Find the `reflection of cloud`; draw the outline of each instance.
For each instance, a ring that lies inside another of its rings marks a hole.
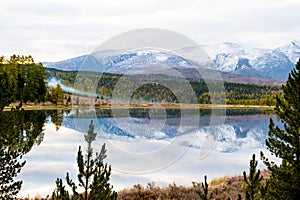
[[[76,157],[78,149],[78,146],[82,145],[83,136],[76,131],[61,126],[58,132],[55,131],[55,127],[51,124],[47,124],[45,127],[45,134],[43,142],[38,146],[34,146],[30,152],[23,157],[26,161],[26,163],[22,170],[21,174],[17,177],[23,180],[22,191],[18,194],[24,197],[28,195],[33,196],[36,194],[43,194],[41,195],[51,194],[55,187],[55,181],[57,177],[64,179],[66,175],[66,172],[70,172],[71,177],[75,178],[77,174],[76,161]]]
[[[173,182],[190,186],[192,181],[201,181],[204,174],[208,175],[209,180],[226,175],[228,176],[239,174],[248,169],[248,164],[253,153],[259,154],[261,148],[251,149],[253,148],[243,148],[238,151],[226,153],[218,151],[212,151],[208,156],[203,159],[199,159],[199,151],[198,147],[192,147],[181,157],[174,163],[166,168],[151,173],[141,174],[132,174],[124,173],[115,170],[115,167],[124,166],[128,168],[134,168],[137,166],[140,168],[148,168],[150,162],[158,162],[166,160],[173,156],[171,150],[167,153],[156,154],[156,157],[146,162],[139,162],[139,160],[130,160],[118,153],[116,154],[111,150],[110,146],[115,145],[130,152],[138,152],[141,156],[146,153],[156,150],[170,141],[168,140],[148,140],[144,138],[130,138],[127,140],[121,137],[107,139],[99,138],[93,144],[94,152],[99,151],[102,143],[106,142],[108,151],[108,156],[105,161],[112,165],[112,173],[111,182],[116,190],[131,186],[139,183],[145,186],[149,182],[153,181],[160,185],[165,185],[172,184]],[[51,124],[45,125],[45,135],[44,140],[40,146],[34,146],[32,150],[24,157],[27,161],[18,179],[22,179],[24,182],[20,195],[24,196],[36,194],[50,194],[55,187],[55,181],[57,177],[65,179],[66,172],[70,172],[71,178],[76,179],[77,171],[77,167],[76,158],[79,144],[85,148],[83,133],[62,126],[57,133],[55,127]],[[177,141],[183,145],[186,142],[197,144],[202,141],[194,141],[196,132],[189,135],[184,135],[179,137]],[[244,140],[254,136],[251,130],[248,137]],[[265,168],[259,160],[260,169]],[[196,138],[196,140],[201,140],[201,138]]]
[[[31,0],[24,2],[6,1],[1,3],[0,13],[1,43],[0,51],[6,54],[18,53],[31,54],[38,61],[57,61],[89,52],[103,40],[121,32],[144,27],[153,27],[164,28],[177,31],[190,37],[199,43],[212,44],[227,41],[239,42],[262,47],[273,47],[281,45],[288,41],[297,38],[300,28],[294,19],[300,19],[299,6],[298,0],[276,1],[261,1],[257,0],[247,1],[230,0],[210,1],[206,0],[198,1],[186,1],[174,0],[171,6],[169,1],[154,0],[148,1],[130,0],[125,2],[107,1],[43,1]]]

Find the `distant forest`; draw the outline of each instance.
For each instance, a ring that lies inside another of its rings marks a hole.
[[[197,102],[190,102],[190,99],[184,99],[186,95],[187,91],[182,91],[184,81],[177,77],[171,77],[161,74],[155,75],[154,78],[162,80],[168,81],[168,85],[173,85],[176,89],[172,91],[163,85],[156,83],[151,83],[145,84],[145,77],[142,75],[127,76],[119,74],[113,74],[107,73],[103,74],[99,72],[80,72],[80,74],[76,71],[63,71],[50,68],[46,70],[47,78],[56,77],[62,80],[62,84],[93,93],[99,94],[99,98],[111,98],[115,88],[121,79],[123,92],[131,94],[131,88],[135,85],[141,85],[131,95],[131,100],[136,101],[150,101],[161,102],[178,103],[179,101],[176,96],[180,96],[182,98],[180,102],[191,103],[208,104],[212,103],[211,96],[213,95],[215,103],[224,104],[224,97],[227,104],[258,105],[275,105],[275,99],[276,95],[281,93],[281,86],[261,85],[224,82],[219,82],[209,83],[212,85],[224,84],[224,90],[225,94],[222,92],[209,92],[207,85],[203,79],[187,79],[191,87],[192,87],[197,98]],[[118,92],[113,94],[118,96]]]
[[[53,69],[45,69],[41,63],[36,64],[31,56],[18,56],[14,55],[5,60],[4,56],[0,56],[0,79],[1,87],[0,96],[3,102],[13,102],[20,101],[24,103],[29,102],[39,103],[41,102],[50,101],[56,104],[61,101],[64,97],[61,85],[69,86],[98,95],[98,98],[109,99],[113,96],[121,97],[125,94],[131,94],[130,99],[134,101],[159,102],[168,103],[190,103],[209,104],[213,103],[222,104],[263,105],[275,105],[275,99],[276,95],[282,93],[281,86],[260,85],[225,82],[225,83],[216,81],[210,83],[210,87],[215,87],[224,86],[224,91],[209,91],[207,84],[203,79],[187,79],[169,76],[162,74],[153,75],[151,83],[147,82],[147,76],[141,75],[127,76],[127,75],[91,72],[64,71]],[[46,81],[55,76],[57,79],[61,79],[61,84],[54,88],[48,87]],[[190,87],[191,85],[192,90],[185,90],[187,82]],[[116,87],[121,84],[121,90],[116,90]],[[194,99],[190,98],[193,95]]]

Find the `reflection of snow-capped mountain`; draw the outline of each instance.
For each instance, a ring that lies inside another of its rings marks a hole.
[[[95,124],[95,130],[98,134],[99,137],[117,140],[121,139],[123,140],[132,139],[137,140],[141,139],[145,140],[169,141],[169,142],[192,148],[200,149],[204,147],[209,140],[214,150],[221,152],[233,152],[245,149],[251,149],[264,148],[266,139],[268,134],[268,125],[270,116],[265,115],[255,116],[236,116],[234,122],[231,118],[229,123],[222,124],[213,126],[201,125],[198,127],[184,126],[180,126],[180,120],[176,121],[179,123],[174,123],[174,120],[169,121],[157,120],[153,123],[150,119],[132,118],[97,118]],[[82,132],[86,132],[86,125],[92,119],[88,118],[81,118],[65,117],[62,125]],[[121,124],[117,121],[121,120]],[[149,126],[151,122],[153,124]]]
[[[263,120],[256,120],[244,122],[239,122],[217,125],[213,127],[200,127],[198,131],[193,133],[181,136],[178,140],[180,144],[185,145],[189,145],[193,148],[197,148],[201,149],[205,144],[210,137],[213,142],[210,142],[214,150],[221,152],[233,152],[244,149],[252,149],[263,148],[265,145],[265,141],[268,135],[268,119]]]
[[[278,48],[274,49],[246,48],[238,44],[230,43],[224,43],[216,45],[206,46],[187,47],[176,51],[177,54],[160,50],[149,50],[149,49],[133,51],[106,51],[93,53],[92,55],[86,56],[82,56],[58,62],[48,63],[44,63],[44,66],[48,68],[54,68],[62,70],[81,70],[85,71],[89,70],[111,72],[116,72],[120,73],[138,71],[138,72],[157,71],[154,66],[166,66],[183,69],[189,68],[195,64],[199,64],[199,62],[192,62],[187,58],[183,58],[179,55],[189,54],[190,55],[194,54],[195,58],[203,50],[210,57],[212,62],[215,65],[204,65],[201,62],[201,67],[219,70],[223,72],[226,72],[248,76],[271,79],[278,79],[285,80],[288,74],[300,56],[300,41],[293,41],[288,44]]]

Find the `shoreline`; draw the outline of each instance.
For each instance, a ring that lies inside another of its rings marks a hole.
[[[41,105],[23,104],[22,107],[25,110],[76,110],[93,109],[97,110],[104,109],[123,109],[134,108],[138,109],[145,108],[163,108],[161,107],[168,109],[255,109],[270,110],[274,110],[275,106],[259,105],[252,105],[230,104],[182,104],[154,103],[148,103],[142,102],[140,103],[132,103],[130,104],[118,103],[111,105],[67,105]],[[7,106],[2,110],[5,111],[9,111],[13,108],[14,108],[19,104],[15,104]]]

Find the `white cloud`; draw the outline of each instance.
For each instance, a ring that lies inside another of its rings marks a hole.
[[[43,61],[60,60],[90,52],[105,40],[117,34],[134,29],[147,27],[170,29],[186,35],[200,44],[212,44],[227,41],[236,42],[253,46],[266,47],[275,47],[283,44],[293,39],[297,39],[300,28],[297,22],[300,17],[300,4],[295,0],[278,1],[264,0],[239,1],[235,0],[218,0],[214,1],[204,0],[171,1],[165,0],[134,0],[94,1],[90,0],[84,1],[77,0],[73,1],[40,1],[36,0],[20,1],[6,1],[1,1],[0,14],[0,27],[1,31],[0,42],[0,52],[4,54],[20,53],[25,54],[32,54],[37,61]]]

